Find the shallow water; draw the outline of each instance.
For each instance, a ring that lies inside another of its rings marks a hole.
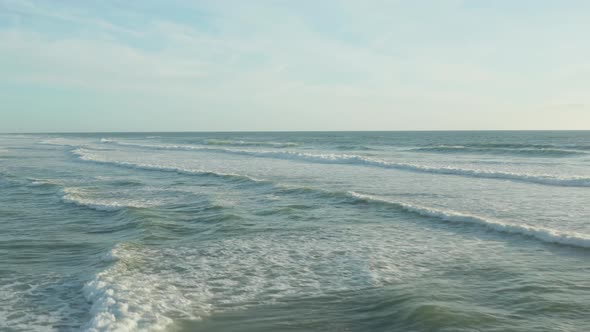
[[[5,331],[420,331],[590,331],[590,132],[328,132],[324,133],[161,133],[0,135],[0,330]]]

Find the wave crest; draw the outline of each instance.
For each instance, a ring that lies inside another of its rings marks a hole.
[[[542,174],[528,174],[503,171],[476,169],[468,169],[449,166],[433,166],[396,162],[351,154],[323,154],[292,151],[266,151],[244,150],[202,147],[187,145],[162,145],[140,144],[121,142],[113,142],[115,144],[162,150],[189,150],[204,151],[268,158],[294,160],[319,163],[334,164],[348,164],[401,170],[425,173],[451,175],[478,178],[483,178],[507,180],[521,182],[555,186],[578,187],[590,187],[590,178],[586,177],[560,177]]]
[[[199,319],[189,314],[191,303],[173,284],[160,281],[151,270],[147,273],[143,273],[142,268],[135,263],[141,258],[134,256],[129,244],[125,244],[114,247],[104,260],[115,261],[113,265],[105,271],[99,273],[83,287],[83,292],[86,298],[92,305],[90,312],[92,317],[82,328],[86,331],[108,331],[165,330],[173,321],[168,314],[173,310],[177,315],[182,314],[182,318]]]
[[[525,235],[549,243],[555,243],[585,248],[590,248],[590,236],[574,233],[567,233],[550,229],[510,223],[494,220],[459,212],[442,210],[403,202],[395,201],[355,192],[331,192],[326,190],[306,187],[296,187],[288,185],[274,184],[278,189],[285,193],[304,194],[312,194],[329,198],[351,198],[358,201],[385,204],[416,214],[427,217],[437,218],[444,221],[452,222],[477,224],[499,232]],[[95,162],[111,164],[116,166],[181,173],[191,175],[210,175],[224,178],[245,180],[259,184],[273,184],[269,181],[258,179],[243,175],[185,169],[156,165],[136,164],[124,162],[117,162],[100,160],[78,149],[77,153],[82,159]]]
[[[290,147],[294,147],[299,145],[298,143],[290,142],[283,142],[261,141],[255,141],[233,140],[208,139],[204,142],[208,145],[234,146],[262,146],[279,148]]]
[[[476,224],[498,232],[528,236],[547,243],[553,243],[584,248],[590,248],[590,236],[577,233],[568,233],[546,228],[540,228],[527,225],[516,224],[484,218],[479,216],[447,210],[443,210],[411,204],[353,192],[348,192],[351,196],[357,199],[368,202],[376,202],[390,205],[408,212],[414,213],[422,216],[436,218],[447,222]]]
[[[147,208],[154,205],[147,202],[132,200],[116,199],[94,198],[89,197],[87,193],[85,193],[83,189],[67,187],[62,190],[63,194],[61,198],[63,202],[72,204],[100,211],[117,211],[132,208],[138,209]]]
[[[147,170],[169,172],[188,175],[196,175],[217,177],[237,181],[248,181],[256,183],[270,183],[270,181],[260,179],[246,175],[231,173],[218,172],[206,170],[192,169],[180,167],[157,165],[158,164],[136,163],[117,161],[110,161],[91,154],[87,149],[77,149],[71,152],[82,160],[92,162],[103,164],[109,164],[122,167]]]
[[[414,152],[445,153],[479,154],[511,155],[537,157],[563,157],[581,155],[587,155],[586,152],[565,149],[551,148],[490,148],[466,146],[458,146],[441,145],[437,146],[423,147],[410,149],[409,151]]]

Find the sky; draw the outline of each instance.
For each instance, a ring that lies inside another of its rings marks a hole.
[[[0,0],[0,132],[175,131],[406,130],[495,130],[590,129],[590,1],[558,0],[357,0],[235,1],[123,0]]]

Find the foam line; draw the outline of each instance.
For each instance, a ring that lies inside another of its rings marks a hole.
[[[546,243],[553,243],[584,248],[590,248],[590,236],[571,232],[567,233],[555,230],[511,223],[485,218],[479,216],[452,211],[438,209],[411,204],[353,192],[348,194],[357,199],[368,202],[376,202],[390,205],[408,212],[414,213],[422,216],[434,218],[444,221],[456,223],[466,223],[479,225],[495,231],[511,234],[516,234],[531,237]]]
[[[86,149],[79,148],[71,152],[82,160],[92,162],[103,164],[108,164],[127,168],[149,170],[155,171],[170,172],[188,175],[200,175],[218,177],[233,180],[248,181],[258,183],[269,183],[269,181],[263,180],[250,176],[232,173],[217,172],[205,170],[190,169],[181,167],[165,166],[153,164],[112,161],[105,160],[93,155]]]
[[[402,170],[425,173],[451,175],[468,177],[496,179],[555,186],[578,187],[590,187],[590,178],[586,177],[558,177],[550,175],[544,175],[517,173],[502,171],[475,169],[468,169],[449,166],[441,166],[437,167],[424,165],[394,162],[364,156],[348,154],[326,154],[310,153],[291,151],[261,151],[228,149],[212,148],[199,146],[183,145],[161,145],[139,144],[124,142],[112,142],[115,144],[139,147],[143,148],[167,150],[190,150],[205,151],[259,157],[302,161],[318,163],[335,164],[346,164]]]

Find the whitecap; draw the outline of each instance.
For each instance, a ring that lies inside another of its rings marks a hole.
[[[583,234],[572,232],[565,232],[547,228],[538,227],[522,224],[511,223],[507,222],[460,212],[432,208],[400,201],[395,201],[370,195],[362,194],[354,192],[348,192],[352,197],[366,201],[384,203],[422,216],[435,218],[448,222],[476,224],[498,232],[513,234],[517,234],[534,238],[543,242],[560,244],[584,248],[590,248],[590,236]]]
[[[590,178],[580,176],[562,177],[545,174],[531,174],[494,170],[461,168],[450,166],[433,166],[407,163],[403,163],[350,154],[338,154],[328,153],[324,154],[299,152],[293,151],[273,151],[243,150],[205,147],[188,145],[168,145],[138,144],[126,142],[114,142],[117,144],[144,148],[170,150],[188,150],[205,151],[259,157],[302,161],[309,162],[332,164],[345,164],[394,169],[417,172],[480,178],[497,179],[556,186],[590,187]]]
[[[122,167],[147,170],[167,172],[171,172],[188,175],[197,175],[212,176],[238,180],[244,180],[257,183],[268,183],[269,181],[256,178],[251,176],[233,173],[221,172],[198,169],[193,169],[182,167],[168,166],[145,163],[136,163],[120,161],[111,161],[92,154],[91,152],[86,149],[77,149],[71,152],[77,156],[82,160],[104,164],[109,164]]]
[[[125,198],[101,198],[93,197],[82,188],[67,187],[62,190],[63,194],[61,198],[63,202],[89,208],[100,211],[116,211],[128,208],[136,208],[138,209],[151,207],[157,205],[152,202],[137,200],[133,200]]]

